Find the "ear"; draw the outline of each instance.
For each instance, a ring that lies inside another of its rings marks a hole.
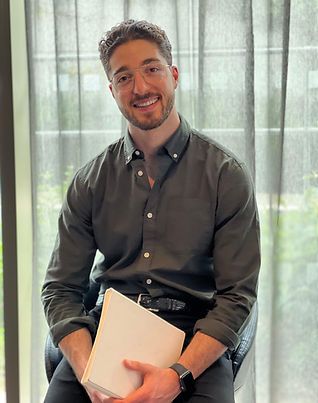
[[[179,72],[177,67],[175,66],[171,66],[172,72],[173,77],[175,82],[175,88],[177,88],[178,84]]]
[[[109,87],[109,88],[113,97],[114,99],[115,97],[114,96],[112,84],[110,82]]]

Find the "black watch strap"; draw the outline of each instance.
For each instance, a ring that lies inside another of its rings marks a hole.
[[[192,374],[191,371],[186,368],[181,364],[177,363],[176,363],[169,367],[172,369],[178,374],[179,378],[180,385],[181,391],[184,396],[189,396],[194,392],[195,386],[195,382]]]

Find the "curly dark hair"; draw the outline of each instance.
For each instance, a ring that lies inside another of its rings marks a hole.
[[[143,39],[156,43],[161,54],[170,65],[172,64],[171,45],[169,40],[164,30],[163,30],[158,26],[143,20],[139,21],[130,19],[116,25],[104,34],[99,43],[99,50],[100,58],[107,76],[109,79],[110,66],[109,64],[110,58],[116,48],[121,45],[132,40]]]

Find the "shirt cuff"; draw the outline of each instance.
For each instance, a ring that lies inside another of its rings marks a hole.
[[[200,331],[205,334],[214,338],[223,344],[231,350],[235,350],[238,345],[240,341],[239,335],[227,326],[219,321],[212,319],[203,318],[197,321],[194,328],[194,332]]]
[[[52,338],[53,344],[57,347],[59,343],[64,337],[73,332],[82,328],[87,327],[90,332],[92,336],[96,333],[97,328],[97,324],[93,318],[93,317],[87,315],[87,316],[68,318],[61,321],[54,325],[50,329],[51,336]]]

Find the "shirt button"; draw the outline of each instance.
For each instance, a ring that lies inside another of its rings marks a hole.
[[[143,171],[141,170],[140,169],[137,173],[139,177],[142,177],[143,175]]]
[[[146,282],[149,286],[152,282],[152,280],[148,278],[146,281]]]
[[[139,156],[140,155],[140,151],[138,150],[136,150],[135,153],[135,155]]]
[[[175,152],[173,155],[173,159],[174,157],[176,159],[178,156],[177,152],[176,154]]]
[[[147,214],[147,218],[151,219],[153,216],[154,215],[150,212],[148,213]]]
[[[148,252],[146,252],[142,255],[146,258],[149,258],[150,257],[150,253]]]

